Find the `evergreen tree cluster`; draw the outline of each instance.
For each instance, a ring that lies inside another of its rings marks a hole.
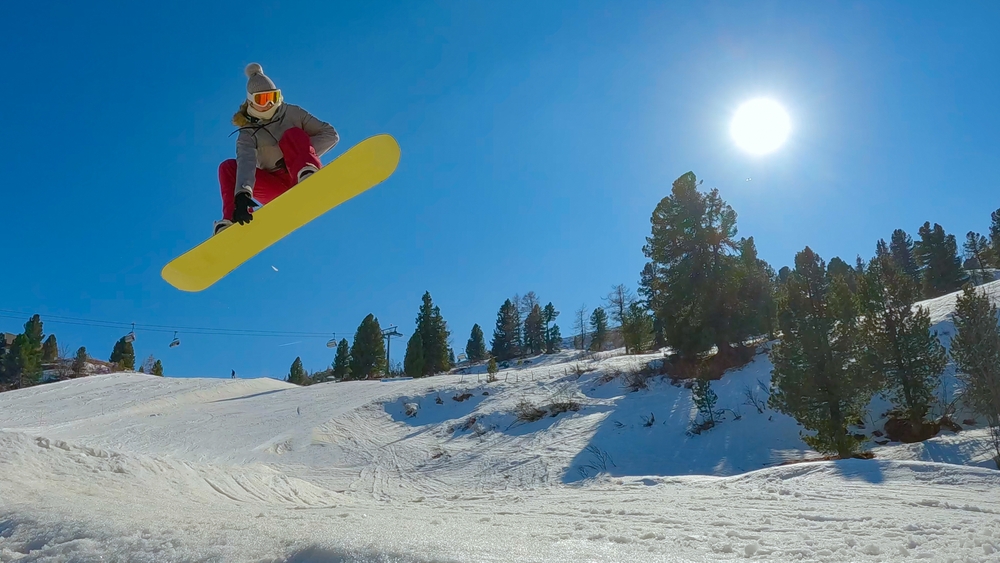
[[[818,451],[847,456],[856,455],[861,443],[851,435],[847,428],[862,421],[871,398],[879,392],[893,403],[893,417],[910,424],[909,436],[920,436],[926,424],[947,360],[946,350],[930,327],[929,311],[914,305],[926,287],[914,272],[905,235],[894,233],[892,246],[879,240],[874,258],[865,266],[860,260],[857,268],[830,267],[808,247],[796,255],[795,265],[781,285],[777,306],[777,319],[782,337],[770,352],[773,365],[770,406],[795,418],[810,434],[803,439]]]
[[[545,353],[553,353],[559,351],[562,341],[561,330],[555,322],[560,313],[551,302],[543,306],[533,291],[529,291],[525,296],[505,300],[498,311],[489,354],[501,362],[520,357]],[[481,327],[474,325],[469,344],[477,354],[479,360],[474,360],[467,346],[467,354],[472,361],[479,361],[483,358],[478,354],[484,351],[479,344],[483,337]]]
[[[119,370],[126,371],[135,371],[135,353],[132,341],[126,337],[121,337],[115,344],[111,355],[109,359],[110,363],[115,364]]]
[[[36,384],[40,380],[42,373],[42,364],[47,356],[52,353],[51,349],[55,344],[55,337],[50,337],[48,341],[44,341],[43,324],[38,314],[31,317],[24,325],[24,331],[16,336],[8,348],[4,341],[4,346],[0,351],[0,383],[19,388]]]
[[[310,374],[305,368],[300,357],[296,357],[289,369],[286,380],[297,385],[310,385],[334,379],[340,381],[382,378],[386,374],[387,362],[384,337],[378,320],[373,314],[369,314],[362,321],[355,333],[352,343],[342,337],[337,343],[334,360],[330,366],[324,369]]]
[[[963,400],[975,412],[986,419],[990,434],[996,467],[1000,470],[1000,328],[998,324],[997,307],[991,303],[988,297],[967,284],[957,301],[955,320],[956,333],[951,343],[951,354],[958,368],[957,373],[964,387]]]

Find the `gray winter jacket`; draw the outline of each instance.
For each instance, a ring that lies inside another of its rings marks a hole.
[[[281,104],[270,120],[260,120],[248,114],[246,110],[247,104],[246,101],[233,118],[233,124],[239,126],[239,133],[236,143],[237,174],[236,179],[236,193],[245,192],[252,194],[257,167],[273,172],[281,167],[280,161],[284,157],[277,143],[287,130],[294,127],[300,128],[307,133],[317,154],[321,156],[335,146],[339,140],[339,135],[331,125],[316,118],[299,106],[285,103]]]

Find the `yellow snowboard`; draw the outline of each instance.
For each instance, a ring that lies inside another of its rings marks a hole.
[[[298,185],[255,211],[252,222],[243,225],[235,224],[197,246],[164,266],[161,272],[163,279],[176,288],[184,291],[195,292],[208,288],[251,258],[295,230],[335,207],[387,179],[396,169],[400,156],[400,147],[392,136],[383,133],[367,139],[353,147]]]

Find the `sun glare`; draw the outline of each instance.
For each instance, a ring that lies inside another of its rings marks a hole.
[[[737,145],[744,150],[752,154],[761,155],[775,151],[786,141],[791,129],[790,119],[784,108],[775,101],[764,98],[759,98],[743,103],[736,111],[731,123],[730,132]]]

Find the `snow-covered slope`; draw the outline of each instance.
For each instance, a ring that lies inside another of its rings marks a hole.
[[[1000,472],[991,469],[982,428],[944,434],[923,444],[876,447],[876,459],[780,465],[815,456],[802,441],[792,418],[745,404],[747,390],[763,395],[772,369],[765,353],[713,384],[726,417],[716,428],[695,437],[686,432],[695,415],[690,390],[653,377],[648,388],[633,392],[622,384],[626,375],[662,357],[605,353],[593,358],[569,350],[500,372],[498,382],[487,383],[482,368],[422,380],[327,383],[302,388],[274,380],[175,379],[129,374],[99,375],[0,394],[0,561],[621,561],[798,560],[839,561],[933,560],[980,561],[1000,559]],[[927,302],[937,329],[947,341],[954,295]],[[546,411],[534,422],[518,420],[516,413],[532,408]],[[866,433],[877,427],[881,406],[875,402]],[[1000,295],[998,283],[986,288]]]

